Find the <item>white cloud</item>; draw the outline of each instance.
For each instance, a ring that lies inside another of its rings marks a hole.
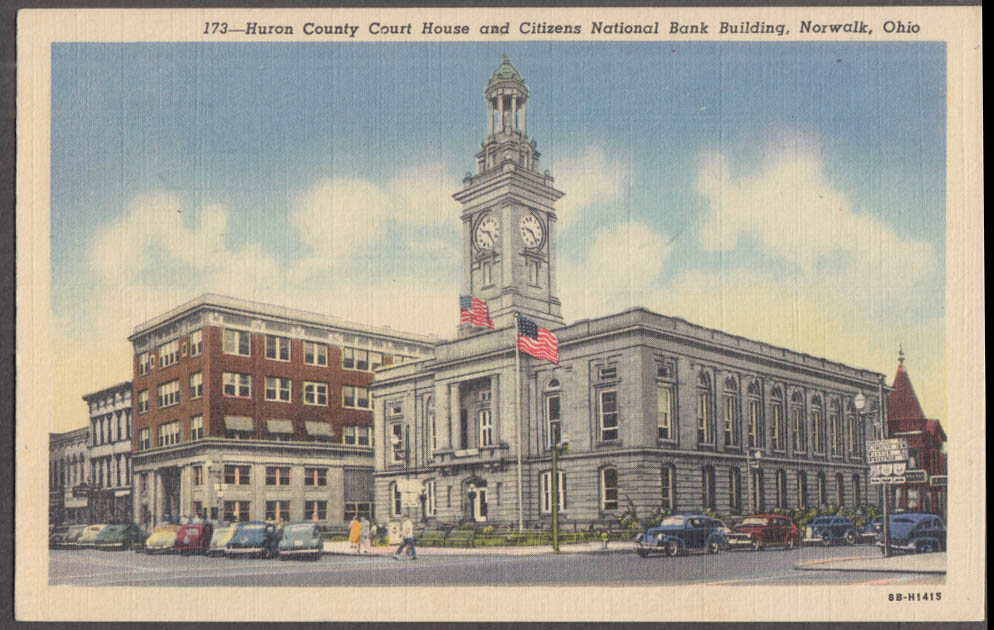
[[[583,210],[598,204],[614,204],[623,199],[630,184],[631,171],[628,165],[619,160],[609,158],[603,147],[596,145],[590,145],[580,152],[556,162],[554,175],[559,174],[554,185],[567,194],[557,203],[557,217],[561,226],[565,229],[583,220]]]
[[[389,196],[393,201],[394,220],[405,223],[429,226],[453,227],[458,225],[461,207],[451,196],[462,187],[441,162],[433,162],[414,166],[401,172],[388,183]]]
[[[734,250],[744,238],[754,238],[763,250],[800,266],[807,272],[812,271],[817,262],[832,254],[843,253],[857,284],[864,282],[868,273],[892,283],[911,284],[936,267],[938,260],[933,247],[928,243],[901,236],[888,224],[860,208],[860,204],[832,182],[816,147],[809,139],[798,138],[777,143],[767,154],[757,172],[739,177],[731,176],[729,158],[721,153],[705,156],[696,184],[697,191],[708,203],[708,211],[699,227],[699,242],[705,250],[723,252]]]

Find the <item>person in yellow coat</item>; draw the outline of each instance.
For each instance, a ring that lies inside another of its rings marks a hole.
[[[349,538],[351,544],[354,552],[358,554],[360,551],[360,541],[362,530],[362,526],[356,514],[351,522]]]

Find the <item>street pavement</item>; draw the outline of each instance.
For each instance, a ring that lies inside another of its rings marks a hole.
[[[748,585],[885,584],[943,584],[944,573],[885,572],[880,553],[875,546],[801,548],[796,550],[738,551],[708,555],[638,558],[630,544],[611,543],[606,551],[598,543],[582,546],[563,546],[564,554],[554,555],[548,547],[480,549],[420,548],[417,560],[391,558],[392,548],[376,548],[377,554],[356,556],[345,545],[343,553],[334,548],[315,562],[217,558],[173,555],[153,555],[93,550],[50,550],[49,575],[51,585],[159,587],[202,586],[333,586],[562,585],[653,585],[678,584]],[[944,565],[945,554],[927,554],[929,566]],[[890,568],[915,568],[900,564],[912,561],[898,559]],[[809,570],[818,567],[850,570]]]

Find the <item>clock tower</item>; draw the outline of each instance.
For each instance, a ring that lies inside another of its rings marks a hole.
[[[554,188],[551,174],[539,171],[539,155],[535,141],[527,136],[527,105],[529,91],[521,75],[505,55],[500,66],[490,79],[484,94],[487,105],[488,133],[476,158],[476,174],[466,173],[463,188],[452,196],[461,204],[464,238],[464,270],[463,293],[486,301],[496,329],[514,326],[514,312],[522,313],[546,329],[563,326],[560,303],[555,294],[556,282],[554,238],[556,218],[554,203],[565,194]],[[467,324],[460,324],[459,335],[466,336],[486,330]]]

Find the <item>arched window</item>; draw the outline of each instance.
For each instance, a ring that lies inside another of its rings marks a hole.
[[[711,427],[712,405],[712,396],[711,381],[707,372],[702,370],[699,375],[697,387],[697,432],[698,444],[711,445],[714,443]]]
[[[862,503],[861,487],[860,482],[860,477],[858,473],[852,475],[853,493],[853,497],[854,507],[859,507]]]
[[[426,426],[428,433],[428,439],[429,457],[433,456],[434,453],[437,448],[437,430],[434,403],[433,397],[429,396],[425,403],[425,410]]]
[[[794,452],[801,453],[806,452],[806,435],[803,418],[803,397],[800,392],[796,392],[791,396],[790,423],[791,447]]]
[[[616,468],[609,466],[601,469],[600,478],[601,494],[601,511],[610,511],[617,510],[619,506],[618,493],[618,472]]]
[[[664,464],[661,468],[661,509],[671,512],[675,511],[677,506],[676,501],[676,475],[675,466],[671,464]]]
[[[779,387],[775,387],[771,393],[771,425],[772,446],[775,451],[783,451],[785,448],[785,437],[786,435],[784,417],[784,401],[782,391]]]
[[[553,493],[552,484],[552,476],[551,471],[543,471],[540,476],[541,498],[541,507],[543,513],[552,513],[552,497]],[[557,492],[559,500],[559,508],[560,512],[565,512],[567,508],[567,492],[566,494],[567,482],[565,471],[559,470],[557,472],[558,481]]]
[[[705,465],[702,469],[702,501],[703,509],[713,509],[716,507],[715,494],[715,472],[713,466]]]
[[[822,471],[817,474],[817,485],[816,489],[818,504],[819,506],[823,506],[827,505],[827,492],[825,475]]]
[[[547,448],[551,448],[561,442],[562,432],[561,401],[560,382],[556,379],[552,379],[545,388],[544,401],[544,408],[547,425]]]
[[[837,400],[833,400],[830,404],[829,419],[829,430],[830,450],[833,457],[841,456],[842,442],[841,411]]]
[[[839,506],[844,506],[844,475],[838,472],[835,476],[835,488],[836,492],[835,499],[835,504]]]
[[[401,515],[402,511],[402,495],[396,482],[391,482],[389,486],[389,490],[391,498],[391,515],[396,517]]]
[[[761,389],[758,380],[753,380],[749,385],[747,391],[747,420],[748,448],[761,448],[765,446],[764,441],[763,420],[761,396]]]
[[[736,467],[729,468],[729,508],[731,514],[741,514],[741,477],[740,470]]]
[[[807,481],[806,472],[802,471],[798,471],[797,476],[797,489],[799,500],[799,507],[804,508],[808,508],[807,485]]]
[[[729,377],[724,381],[723,414],[724,440],[725,445],[734,447],[739,445],[739,402],[738,387],[735,379]]]
[[[776,470],[776,508],[787,508],[786,472],[784,470]]]
[[[823,424],[824,422],[822,414],[822,402],[820,397],[816,396],[812,400],[810,411],[810,422],[812,433],[813,445],[813,449],[815,453],[821,454],[825,452],[824,429]]]

